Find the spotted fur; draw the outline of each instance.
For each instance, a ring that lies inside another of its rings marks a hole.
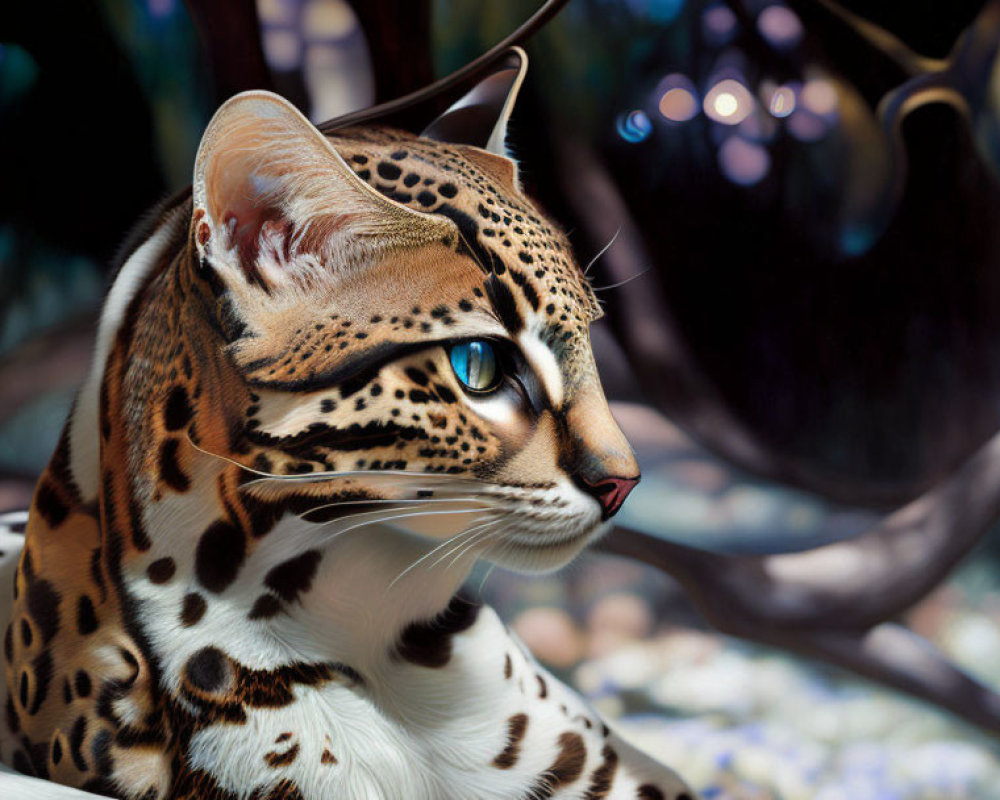
[[[586,334],[599,309],[560,232],[519,189],[514,162],[490,151],[378,128],[350,129],[325,139],[280,98],[253,92],[233,99],[213,118],[199,151],[193,192],[175,199],[156,216],[121,269],[104,310],[94,364],[57,450],[37,486],[25,537],[7,550],[20,554],[4,647],[6,675],[0,758],[26,775],[128,800],[312,800],[316,798],[691,798],[674,773],[626,744],[580,699],[539,665],[492,612],[456,593],[477,557],[523,570],[552,570],[604,531],[607,508],[593,488],[609,477],[633,478],[636,462],[606,407]],[[493,339],[505,355],[505,383],[488,397],[467,393],[449,365],[448,344],[472,337]]]

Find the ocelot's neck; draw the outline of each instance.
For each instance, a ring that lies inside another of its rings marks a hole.
[[[249,500],[239,491],[239,468],[226,465],[186,445],[177,454],[179,468],[188,476],[190,487],[183,493],[167,492],[157,499],[147,486],[136,493],[145,500],[138,523],[150,545],[147,551],[133,553],[122,563],[123,589],[144,605],[143,624],[167,676],[183,673],[186,655],[208,639],[235,659],[258,670],[289,663],[339,662],[373,678],[390,671],[401,636],[409,626],[430,620],[444,610],[467,576],[475,558],[471,551],[456,558],[450,544],[435,550],[442,542],[383,524],[359,525],[346,511],[330,523],[305,522],[297,513],[276,511]],[[275,522],[265,528],[259,514]]]

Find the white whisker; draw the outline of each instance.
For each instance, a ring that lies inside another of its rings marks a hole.
[[[407,574],[427,559],[445,547],[454,543],[459,539],[468,535],[480,529],[484,525],[490,524],[492,520],[486,523],[478,524],[463,530],[439,544],[423,555],[407,567],[394,578],[387,588],[390,589],[401,579]]]
[[[471,514],[483,511],[478,508],[470,508],[455,510],[434,510],[412,511],[401,514],[389,513],[385,511],[371,512],[369,513],[376,516],[372,519],[367,519],[334,532],[325,537],[325,540],[329,540],[355,529],[369,525],[393,521],[398,519],[422,516],[440,515]],[[369,514],[362,513],[335,520],[326,524],[330,525],[350,519],[358,519]]]
[[[584,277],[588,276],[590,270],[595,264],[610,248],[613,245],[621,231],[621,227],[619,227],[608,242],[591,260],[584,269],[583,273]]]

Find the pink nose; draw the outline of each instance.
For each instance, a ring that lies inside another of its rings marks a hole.
[[[592,495],[600,504],[602,508],[602,520],[607,520],[616,513],[632,490],[640,482],[640,476],[627,478],[619,477],[605,477],[595,483],[591,483],[585,478],[581,476],[579,484],[583,490]]]

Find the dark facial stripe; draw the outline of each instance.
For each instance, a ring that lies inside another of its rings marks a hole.
[[[511,277],[515,283],[522,291],[525,297],[532,307],[534,311],[538,311],[540,307],[540,300],[536,290],[523,273],[515,269],[510,270]]]
[[[391,421],[384,423],[372,421],[362,426],[356,423],[344,428],[337,428],[319,423],[310,426],[308,430],[293,436],[276,437],[257,431],[247,432],[247,439],[252,443],[260,446],[280,449],[294,457],[309,460],[315,448],[320,447],[341,451],[353,451],[390,446],[398,440],[410,441],[428,439],[428,433],[422,428],[400,425]]]
[[[518,334],[524,328],[524,322],[517,307],[515,299],[508,286],[495,275],[490,275],[484,283],[484,288],[497,316],[512,335]]]
[[[459,252],[465,252],[473,258],[481,269],[488,274],[502,274],[506,269],[501,259],[494,253],[482,245],[479,239],[479,226],[472,217],[450,204],[444,203],[432,212],[450,218],[456,225],[460,232]]]

